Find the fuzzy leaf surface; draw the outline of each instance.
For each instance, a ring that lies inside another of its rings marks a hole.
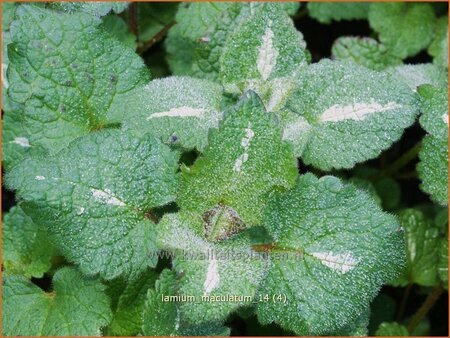
[[[437,267],[439,256],[439,251],[440,237],[438,229],[432,225],[432,222],[427,219],[422,212],[412,209],[407,209],[400,214],[400,220],[401,224],[404,229],[406,245],[407,265],[404,272],[396,284],[405,285],[409,283],[414,283],[425,286],[435,286],[438,280]]]
[[[56,153],[74,139],[109,124],[120,122],[122,116],[117,116],[116,109],[120,105],[127,92],[138,85],[148,82],[149,75],[142,60],[129,49],[98,27],[102,21],[84,12],[67,13],[54,11],[30,5],[20,5],[16,11],[16,19],[11,25],[12,43],[9,47],[8,94],[11,100],[22,105],[21,119],[14,119],[16,124],[9,129],[20,130],[19,135],[27,135],[28,143],[42,147],[52,153]]]
[[[49,239],[45,228],[41,227],[34,223],[32,219],[24,213],[20,207],[14,206],[8,213],[4,214],[2,225],[2,239],[3,243],[2,250],[2,263],[7,274],[19,274],[28,277],[35,277],[39,278],[51,268],[51,260],[55,252],[54,248]]]
[[[72,2],[54,3],[51,5],[55,8],[63,10],[69,12],[75,12],[79,11],[87,13],[97,17],[101,17],[106,15],[111,12],[117,13],[121,13],[128,7],[129,3],[127,2],[98,2],[93,1],[89,2]]]
[[[148,290],[154,286],[157,275],[153,270],[148,270],[140,275],[134,280],[129,282],[120,278],[111,282],[107,290],[107,293],[114,297],[114,307],[112,320],[107,330],[107,335],[116,336],[130,336],[140,334],[143,322],[142,313],[143,313]]]
[[[356,3],[354,2],[342,3],[310,2],[306,5],[310,16],[315,19],[324,24],[329,24],[333,21],[350,20],[366,19],[368,14],[370,3]]]
[[[241,94],[250,88],[259,94],[265,104],[268,111],[272,111],[285,100],[293,85],[292,78],[296,76],[299,70],[306,66],[308,58],[306,50],[306,44],[301,33],[297,31],[287,13],[280,7],[272,4],[268,4],[255,10],[255,14],[250,16],[231,34],[226,43],[220,61],[220,69],[221,81],[228,92]]]
[[[197,214],[191,213],[181,213],[177,215],[166,215],[158,225],[157,243],[159,247],[175,254],[173,265],[176,272],[180,274],[178,281],[178,290],[180,294],[191,295],[195,296],[195,301],[180,302],[180,320],[191,324],[201,324],[209,322],[220,322],[226,319],[227,315],[238,308],[246,305],[250,305],[261,281],[265,274],[267,262],[259,257],[256,252],[252,251],[252,232],[258,229],[236,234],[237,229],[228,228],[227,234],[214,242],[214,229],[220,222],[220,216],[215,218],[216,224],[212,224]],[[220,297],[230,296],[247,296],[251,299],[243,299],[220,301]]]
[[[434,37],[428,49],[428,53],[433,57],[433,63],[444,68],[448,68],[448,17],[443,17],[438,19],[436,24],[434,32]]]
[[[132,279],[148,265],[154,265],[157,261],[150,254],[154,247],[154,225],[145,215],[153,208],[162,206],[174,200],[178,182],[177,171],[177,156],[166,146],[148,135],[138,138],[116,130],[106,130],[78,139],[62,152],[50,157],[36,157],[28,158],[16,165],[7,178],[8,186],[16,190],[22,201],[22,205],[26,211],[37,223],[47,225],[49,232],[66,258],[78,264],[82,272],[89,275],[100,273],[103,278],[110,279],[122,274]]]
[[[419,177],[422,181],[421,188],[429,194],[433,200],[442,205],[448,205],[448,125],[449,121],[448,114],[448,89],[445,87],[438,88],[427,85],[420,88],[419,93],[421,97],[421,105],[422,115],[420,118],[420,125],[429,133],[423,140],[422,148],[419,154],[420,161],[417,167]]]
[[[106,326],[111,319],[111,312],[108,298],[104,292],[104,286],[97,280],[84,278],[76,269],[66,267],[56,272],[53,278],[53,289],[52,293],[47,293],[22,276],[4,276],[3,295],[3,334],[8,336],[100,336],[102,327]]]
[[[143,315],[143,334],[150,336],[158,336],[162,335],[169,336],[192,336],[196,335],[205,336],[228,336],[230,333],[230,329],[218,323],[209,323],[206,325],[187,325],[181,321],[177,303],[173,302],[162,302],[162,296],[167,296],[176,295],[178,291],[177,282],[177,274],[169,270],[164,270],[161,274],[159,279],[156,283],[155,289],[149,289],[147,297],[146,306]]]
[[[231,208],[243,222],[247,226],[259,225],[262,218],[262,212],[269,195],[274,188],[289,188],[294,182],[297,175],[296,162],[290,145],[282,140],[282,132],[275,120],[273,115],[265,111],[262,101],[254,92],[248,91],[237,105],[225,113],[225,117],[218,129],[212,129],[209,135],[209,142],[202,155],[190,168],[185,168],[182,172],[181,186],[178,201],[181,208],[202,214],[214,208],[220,204]]]
[[[430,63],[424,64],[411,64],[399,65],[394,67],[390,67],[385,71],[395,77],[399,77],[403,79],[406,84],[414,91],[416,92],[419,86],[426,84],[430,84],[437,87],[445,86],[446,88],[448,81],[448,73],[442,70],[442,68]]]
[[[357,163],[376,157],[400,138],[404,129],[413,123],[417,114],[416,99],[409,87],[401,81],[381,72],[376,72],[350,62],[324,60],[308,67],[299,78],[296,88],[291,95],[287,103],[287,109],[291,112],[289,118],[281,117],[284,122],[284,138],[293,144],[296,156],[301,156],[304,162],[323,170],[351,168]]]
[[[208,140],[208,133],[210,128],[217,128],[223,114],[220,108],[220,104],[222,97],[222,90],[220,86],[210,81],[188,77],[173,76],[162,79],[153,80],[148,85],[137,88],[129,94],[123,107],[124,111],[128,111],[124,118],[123,129],[131,129],[136,131],[140,134],[151,132],[154,136],[159,138],[165,143],[188,149],[196,148],[201,151],[206,147]]]
[[[287,303],[283,306],[274,302],[259,303],[257,308],[258,318],[263,323],[275,322],[299,335],[319,335],[340,330],[355,322],[368,307],[382,285],[388,282],[396,276],[404,262],[402,251],[404,244],[399,224],[394,217],[383,212],[371,196],[352,185],[343,184],[339,179],[331,176],[325,176],[319,179],[310,173],[299,177],[295,187],[288,192],[272,199],[267,208],[265,223],[277,246],[301,254],[295,259],[272,261],[268,275],[261,288],[261,294],[276,292],[286,295]]]
[[[413,56],[422,50],[428,47],[432,40],[435,20],[435,15],[431,4],[425,3],[379,2],[381,3],[371,3],[368,17],[370,25],[379,35],[380,41],[390,50],[392,54],[402,59],[409,56]]]
[[[375,70],[382,70],[389,66],[394,66],[402,63],[401,59],[391,55],[388,49],[382,44],[371,38],[349,37],[341,37],[335,41],[332,47],[332,58],[338,60],[349,60],[368,68]]]

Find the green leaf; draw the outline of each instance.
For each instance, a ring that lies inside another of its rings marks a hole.
[[[75,141],[65,150],[53,156],[28,158],[16,165],[7,177],[8,186],[15,189],[23,202],[22,207],[37,223],[47,225],[50,234],[68,260],[79,264],[82,272],[91,275],[99,272],[103,278],[110,279],[122,274],[132,279],[148,266],[156,265],[156,257],[151,255],[154,249],[154,224],[148,219],[147,214],[153,208],[162,206],[174,200],[177,187],[177,156],[166,146],[148,135],[138,138],[116,130],[106,130],[88,135]]]
[[[307,5],[308,12],[311,17],[315,19],[324,24],[329,24],[333,21],[350,20],[362,19],[366,19],[368,14],[370,3],[357,3],[353,2],[343,3],[336,3],[314,2],[309,2]]]
[[[439,253],[438,272],[440,280],[442,281],[445,288],[448,289],[448,239],[445,238],[441,240],[439,251]]]
[[[284,138],[293,143],[296,156],[301,156],[305,163],[323,170],[351,168],[356,164],[376,157],[400,138],[404,129],[414,123],[417,112],[415,95],[402,81],[380,72],[375,72],[350,62],[324,60],[308,67],[299,78],[297,86],[288,101],[287,107],[293,115],[288,123],[284,122]]]
[[[148,293],[146,305],[143,315],[143,327],[142,331],[145,336],[171,336],[186,335],[190,336],[194,335],[209,336],[228,336],[230,333],[230,329],[217,323],[209,323],[206,325],[200,325],[190,326],[180,321],[180,314],[176,302],[163,300],[164,296],[168,297],[177,295],[177,275],[173,272],[169,270],[164,270],[161,274],[159,279],[156,283],[155,289],[150,289]]]
[[[382,284],[389,282],[395,277],[403,262],[402,248],[404,244],[398,222],[393,216],[382,212],[380,208],[370,196],[353,186],[344,184],[337,178],[330,176],[325,176],[319,179],[310,173],[299,177],[295,187],[284,195],[280,195],[272,199],[268,206],[264,223],[273,237],[277,247],[300,253],[298,259],[272,261],[270,269],[261,289],[260,293],[271,293],[284,294],[286,298],[286,304],[269,302],[259,303],[257,309],[258,317],[262,324],[274,321],[286,329],[292,330],[298,335],[318,335],[339,330],[355,322],[366,310]]]
[[[3,243],[2,250],[2,263],[5,270],[6,274],[21,274],[27,277],[41,277],[51,268],[51,260],[55,253],[53,246],[49,240],[45,228],[39,226],[32,221],[32,219],[25,214],[20,207],[13,207],[10,211],[4,214],[2,226],[2,239]]]
[[[176,75],[190,75],[215,81],[219,81],[220,60],[224,46],[230,34],[239,27],[240,23],[262,9],[267,4],[254,2],[249,3],[235,2],[213,2],[209,3],[193,3],[181,5],[176,17],[177,24],[169,31],[165,44],[168,55],[168,62],[172,71]],[[290,15],[294,14],[299,7],[298,3],[278,3],[270,6],[276,6]]]
[[[389,322],[383,322],[375,333],[376,336],[409,336],[409,333],[406,327],[396,322],[392,322],[388,323]]]
[[[149,132],[166,143],[188,149],[196,148],[201,151],[205,148],[208,142],[208,133],[210,128],[217,128],[223,114],[219,107],[222,97],[222,87],[206,80],[178,76],[154,80],[147,85],[136,89],[129,94],[122,108],[125,116],[124,123],[124,129],[132,129],[141,134]]]
[[[194,296],[194,299],[179,303],[180,314],[180,320],[192,324],[203,324],[209,322],[219,322],[224,321],[228,314],[240,307],[251,305],[258,287],[266,271],[267,262],[251,249],[253,232],[258,229],[237,234],[243,230],[241,225],[232,218],[225,218],[234,215],[227,209],[222,207],[221,214],[217,213],[209,218],[185,212],[174,215],[166,215],[158,225],[157,238],[158,246],[174,255],[173,265],[176,272],[180,275],[178,279],[178,294]],[[227,221],[227,228],[222,226]]]
[[[296,162],[290,145],[282,141],[282,132],[275,120],[273,115],[266,112],[260,99],[254,92],[248,91],[236,106],[225,113],[225,117],[218,129],[212,129],[209,135],[209,143],[202,155],[192,167],[183,169],[179,197],[177,202],[181,208],[201,214],[208,212],[214,212],[218,206],[224,206],[248,227],[260,224],[262,217],[262,211],[273,188],[288,188],[293,185],[297,174]]]
[[[269,4],[258,8],[254,15],[248,17],[229,37],[225,45],[220,61],[220,76],[226,90],[232,93],[242,93],[249,89],[256,91],[261,97],[266,106],[268,111],[272,111],[281,104],[286,98],[293,85],[293,80],[299,71],[307,65],[307,58],[306,46],[301,33],[297,31],[291,19],[279,6]]]
[[[136,51],[137,44],[136,37],[129,29],[128,25],[125,20],[120,17],[116,15],[109,15],[102,18],[102,24],[101,28],[106,31],[113,36],[118,40],[124,45]]]
[[[143,321],[142,314],[144,310],[148,290],[154,286],[157,275],[154,271],[149,270],[139,276],[136,280],[128,282],[121,279],[112,282],[106,292],[117,298],[112,320],[107,330],[107,335],[114,336],[134,336],[141,332]],[[117,296],[116,284],[123,285]]]
[[[234,6],[239,6],[231,3],[219,2],[210,2],[206,3],[185,3],[179,6],[178,12],[175,18],[176,24],[170,30],[165,43],[166,50],[168,55],[167,60],[174,75],[192,75],[192,65],[194,61],[194,51],[196,46],[210,29],[216,25],[216,19],[221,17],[227,11]]]
[[[349,60],[368,68],[375,70],[382,70],[388,67],[402,64],[401,59],[391,55],[389,50],[382,44],[371,38],[347,37],[342,37],[335,40],[335,41],[332,47],[332,58],[338,60]]]
[[[27,138],[29,144],[41,146],[53,154],[62,149],[73,139],[109,124],[120,122],[121,118],[116,112],[127,92],[139,84],[148,82],[149,75],[141,59],[130,50],[98,27],[102,21],[88,14],[80,12],[69,14],[45,9],[30,5],[20,5],[16,11],[17,20],[11,24],[12,43],[8,49],[10,62],[8,69],[9,95],[12,100],[22,105],[21,120],[13,127],[19,135]]]
[[[422,181],[421,188],[430,195],[432,200],[442,205],[448,205],[448,90],[446,87],[436,88],[428,85],[419,88],[419,93],[421,97],[421,109],[423,113],[420,119],[420,124],[429,133],[423,140],[422,148],[419,153],[419,157],[420,161],[417,167],[419,177]]]
[[[368,17],[370,25],[379,35],[380,40],[390,51],[394,55],[402,59],[415,55],[422,50],[428,47],[433,37],[433,32],[435,19],[435,15],[432,6],[427,3],[383,2],[371,3]]]
[[[448,17],[446,16],[438,19],[435,26],[434,34],[434,38],[430,45],[428,49],[428,53],[433,57],[433,63],[439,66],[443,67],[448,68]]]
[[[390,74],[394,77],[398,77],[402,78],[405,82],[412,90],[416,92],[418,87],[426,84],[430,84],[436,86],[443,86],[447,87],[448,79],[448,73],[441,68],[429,63],[425,64],[414,64],[402,65],[386,69],[386,72]]]
[[[65,2],[59,3],[55,2],[51,4],[53,8],[60,9],[69,12],[76,12],[78,11],[87,13],[97,17],[101,17],[106,15],[111,12],[117,13],[121,13],[128,7],[129,3],[127,2],[98,2]]]
[[[439,246],[439,239],[440,235],[438,229],[432,226],[432,222],[425,217],[422,212],[414,209],[407,209],[400,213],[400,221],[404,231],[407,248],[406,246],[407,265],[404,271],[400,277],[394,284],[405,285],[409,283],[415,283],[424,286],[435,286],[438,280],[437,269]]]
[[[111,312],[108,299],[104,292],[105,288],[99,281],[82,277],[75,269],[66,267],[56,272],[53,278],[53,291],[48,294],[22,276],[5,276],[3,280],[3,302],[2,306],[3,314],[3,335],[11,336],[100,336],[102,327],[106,326],[111,319]]]

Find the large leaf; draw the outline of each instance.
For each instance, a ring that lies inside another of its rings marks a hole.
[[[12,101],[22,104],[22,110],[13,113],[20,114],[20,118],[14,118],[8,122],[15,125],[7,128],[16,130],[18,135],[34,146],[41,146],[52,153],[56,153],[74,139],[109,124],[118,122],[122,119],[116,112],[116,108],[121,105],[125,94],[137,85],[148,82],[149,75],[141,59],[118,41],[97,27],[102,21],[86,13],[78,12],[71,14],[49,10],[31,5],[20,5],[16,11],[16,19],[11,25],[12,44],[9,46],[8,93]]]
[[[431,4],[425,3],[385,2],[379,2],[370,4],[369,17],[368,15],[370,25],[379,35],[380,41],[385,44],[392,54],[402,59],[416,54],[422,50],[428,47],[433,37],[433,32],[435,19],[435,15]]]
[[[386,74],[369,70],[353,63],[324,60],[308,67],[300,76],[295,90],[287,103],[287,108],[293,113],[281,117],[283,121],[285,138],[293,143],[296,155],[302,157],[303,161],[323,170],[351,168],[356,164],[376,157],[401,137],[404,129],[413,123],[417,114],[416,99],[409,87],[400,80]]]
[[[221,86],[206,80],[176,76],[154,80],[147,85],[138,88],[129,94],[122,109],[127,112],[124,121],[124,128],[135,130],[140,134],[150,132],[164,142],[173,145],[177,145],[187,149],[196,148],[201,151],[207,146],[209,128],[217,128],[222,116],[220,106],[222,91]]]
[[[262,212],[269,194],[275,188],[288,188],[293,184],[297,175],[296,161],[293,155],[291,146],[282,140],[282,132],[272,114],[266,112],[260,98],[253,92],[249,90],[234,108],[225,113],[225,117],[219,128],[211,130],[209,137],[209,143],[201,157],[196,161],[192,167],[183,169],[181,187],[177,203],[186,210],[194,211],[200,214],[207,212],[215,213],[220,206],[224,206],[247,226],[260,225]]]
[[[61,251],[69,260],[79,264],[82,271],[87,274],[100,273],[103,277],[110,279],[122,274],[132,278],[149,265],[154,265],[157,258],[150,255],[154,249],[153,223],[147,215],[152,209],[166,204],[174,200],[178,181],[176,176],[177,156],[167,147],[148,135],[138,138],[116,130],[106,130],[101,132],[93,133],[74,142],[64,151],[50,157],[42,157],[28,158],[16,165],[7,177],[8,186],[17,190],[25,210],[37,223],[47,225],[49,231]]]
[[[272,260],[269,272],[260,291],[263,294],[282,294],[286,299],[285,304],[270,302],[259,303],[257,309],[258,317],[263,324],[273,321],[299,335],[318,335],[336,331],[354,323],[366,310],[382,284],[388,282],[395,277],[404,261],[403,252],[404,244],[399,224],[393,216],[382,212],[380,208],[370,196],[353,186],[344,184],[336,177],[326,176],[319,179],[311,174],[307,174],[300,177],[295,187],[286,194],[275,197],[269,204],[264,223],[273,237],[276,247],[298,254],[296,259]]]
[[[97,280],[83,278],[80,273],[74,269],[66,267],[56,272],[53,278],[53,292],[45,292],[22,276],[5,276],[3,282],[3,298],[2,309],[3,335],[10,336],[100,336],[102,327],[106,326],[111,319],[111,312],[108,298],[104,292],[105,287]]]
[[[421,188],[429,194],[433,200],[442,205],[448,205],[448,125],[449,121],[448,114],[448,91],[447,87],[436,88],[428,85],[420,88],[419,91],[421,98],[421,109],[423,113],[420,119],[420,123],[424,129],[428,132],[428,135],[424,138],[422,148],[419,154],[420,161],[417,168],[420,177],[422,181]]]
[[[34,223],[31,218],[26,215],[20,207],[13,207],[9,212],[4,215],[2,226],[2,264],[7,274],[22,274],[28,277],[42,277],[44,273],[50,269],[52,257],[55,253],[53,246],[49,240],[47,234],[46,229]]]

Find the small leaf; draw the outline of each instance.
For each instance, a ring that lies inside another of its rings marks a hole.
[[[396,322],[390,322],[392,323],[385,322],[380,325],[378,329],[375,333],[376,336],[409,336],[409,333],[406,327]]]
[[[429,133],[423,140],[422,148],[419,153],[419,157],[420,161],[417,167],[419,177],[422,181],[421,188],[431,196],[431,199],[442,205],[448,205],[448,104],[448,91],[446,87],[436,88],[428,85],[420,88],[419,93],[421,97],[421,109],[423,113],[420,119],[420,123],[425,130]]]
[[[3,282],[3,334],[7,336],[100,336],[102,327],[106,326],[111,319],[111,312],[108,299],[104,292],[105,287],[97,280],[84,278],[75,269],[66,267],[56,272],[53,278],[53,291],[48,294],[22,276],[5,276]]]
[[[371,38],[347,37],[342,37],[335,40],[335,41],[332,47],[332,58],[338,60],[349,60],[368,68],[375,70],[382,70],[388,67],[402,64],[401,59],[391,55],[388,49],[382,44]]]
[[[56,254],[53,246],[49,240],[45,228],[39,226],[33,222],[31,218],[24,213],[21,208],[16,206],[4,215],[2,226],[2,239],[3,243],[2,250],[2,263],[5,270],[6,274],[21,274],[27,277],[35,277],[39,278],[50,269],[52,257]]]
[[[380,2],[371,4],[368,17],[370,25],[379,35],[380,41],[390,50],[392,54],[402,59],[415,55],[422,50],[428,47],[433,37],[433,32],[435,19],[435,15],[432,6],[427,3]]]
[[[230,232],[225,237],[215,241],[208,236],[208,229],[212,224],[200,216],[193,213],[179,213],[178,215],[166,215],[158,225],[157,243],[159,247],[175,255],[173,262],[174,269],[179,275],[178,281],[179,285],[178,290],[180,294],[193,296],[194,300],[179,303],[181,320],[191,324],[197,324],[211,322],[221,322],[233,311],[243,306],[251,305],[259,285],[266,271],[267,262],[256,252],[252,250],[252,232],[248,231],[238,234]]]
[[[303,161],[323,170],[351,168],[357,163],[376,157],[401,137],[403,130],[414,122],[417,111],[415,94],[401,81],[380,72],[375,72],[350,62],[324,60],[308,67],[299,78],[296,89],[291,95],[286,106],[297,118],[297,122],[292,117],[292,122],[284,126],[285,139],[293,143],[296,156],[302,156]]]
[[[448,68],[448,17],[446,16],[438,19],[435,26],[434,38],[430,45],[428,49],[428,53],[433,57],[433,63],[439,66],[443,67]]]
[[[381,285],[393,280],[403,263],[402,248],[404,244],[398,222],[393,216],[382,212],[380,208],[370,196],[353,186],[344,184],[336,177],[326,176],[319,179],[310,173],[299,177],[296,187],[287,193],[273,198],[269,203],[264,223],[273,237],[277,247],[303,254],[296,259],[272,261],[269,271],[260,292],[264,294],[276,292],[285,295],[287,303],[282,306],[274,302],[259,303],[257,309],[258,317],[262,324],[276,322],[284,328],[294,331],[298,335],[319,335],[340,330],[355,322],[368,307]]]
[[[183,170],[181,187],[177,203],[185,210],[194,211],[200,214],[213,210],[220,205],[228,207],[248,227],[260,224],[263,209],[270,193],[276,188],[289,188],[294,182],[297,175],[296,162],[289,144],[282,141],[282,132],[275,120],[273,115],[266,112],[260,99],[254,92],[248,91],[236,107],[225,113],[225,117],[218,129],[211,130],[209,137],[209,145],[205,149],[203,155],[196,161],[192,167]]]
[[[220,76],[226,90],[233,93],[242,93],[249,89],[256,91],[263,100],[268,111],[272,111],[284,101],[293,84],[292,78],[296,76],[299,70],[307,65],[307,54],[302,34],[295,29],[292,21],[283,9],[275,5],[268,4],[258,8],[255,13],[242,22],[238,28],[230,35],[225,45],[220,61]]]
[[[143,313],[148,290],[154,286],[157,275],[154,271],[148,270],[140,275],[136,280],[128,282],[121,279],[113,281],[112,282],[107,290],[107,293],[113,293],[113,296],[117,298],[116,304],[111,323],[108,327],[107,331],[107,335],[114,336],[129,336],[136,335],[141,332],[141,328],[143,323],[142,313]],[[118,295],[115,288],[116,284],[124,284]]]
[[[329,24],[333,21],[350,20],[362,19],[366,19],[367,17],[370,4],[368,3],[357,3],[353,2],[343,3],[336,3],[314,2],[310,2],[306,5],[310,16],[315,19],[324,24]]]
[[[150,255],[154,249],[154,224],[146,217],[146,213],[153,208],[162,206],[174,200],[178,181],[176,173],[177,165],[177,156],[164,145],[148,135],[140,138],[133,137],[117,130],[105,130],[78,139],[62,152],[53,156],[28,158],[16,165],[7,177],[8,186],[15,189],[23,201],[22,206],[37,223],[47,225],[50,234],[61,251],[69,260],[79,264],[82,272],[91,275],[99,272],[103,278],[110,279],[122,274],[132,279],[148,266],[155,265],[156,257]]]
[[[21,105],[21,120],[14,127],[19,136],[28,138],[30,144],[42,147],[53,154],[62,149],[76,138],[103,127],[108,124],[120,122],[122,117],[116,114],[117,107],[122,105],[122,101],[127,92],[139,84],[148,82],[149,75],[142,60],[129,49],[98,27],[102,21],[83,12],[78,12],[70,14],[37,7],[32,5],[20,5],[16,11],[16,19],[11,25],[12,44],[9,45],[8,94],[11,99]]]
[[[222,90],[220,86],[209,81],[187,77],[168,77],[168,78],[153,80],[147,85],[136,89],[129,94],[123,106],[124,116],[124,129],[136,130],[140,135],[150,131],[153,136],[160,138],[165,143],[180,146],[186,149],[196,148],[201,151],[206,147],[208,140],[208,133],[210,128],[217,128],[223,114],[219,107],[222,97]]]
[[[194,54],[197,45],[202,42],[202,38],[206,38],[208,33],[213,30],[216,25],[220,25],[222,16],[228,17],[228,12],[234,12],[235,7],[240,8],[241,4],[236,4],[223,2],[195,3],[185,4],[180,5],[175,18],[177,24],[172,27],[169,32],[165,44],[166,50],[168,55],[167,60],[174,75],[192,75],[192,65],[195,61]]]
[[[180,321],[180,313],[177,307],[177,303],[172,301],[164,300],[165,297],[177,296],[177,278],[175,273],[169,270],[163,270],[158,281],[156,283],[155,289],[149,290],[147,298],[146,307],[143,316],[143,327],[142,331],[145,336],[184,336],[192,336],[196,335],[201,336],[228,336],[230,333],[230,329],[218,323],[210,323],[203,325],[198,325],[190,326]]]
[[[440,235],[438,229],[432,226],[432,223],[420,211],[412,209],[406,209],[400,215],[400,221],[404,231],[406,243],[407,265],[400,279],[395,282],[396,285],[405,285],[409,283],[415,283],[424,286],[436,286],[438,277],[437,274],[437,265],[439,257],[438,253],[439,247],[439,239]]]

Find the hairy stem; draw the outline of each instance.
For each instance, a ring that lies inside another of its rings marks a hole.
[[[432,292],[417,311],[412,318],[407,328],[409,333],[411,334],[420,322],[427,314],[432,307],[439,298],[443,292],[443,286],[441,282]]]

